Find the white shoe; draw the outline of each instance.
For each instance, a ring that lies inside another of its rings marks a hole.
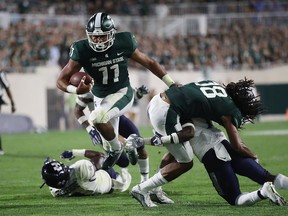
[[[129,172],[127,168],[122,168],[121,171],[120,177],[121,175],[123,182],[124,183],[122,188],[121,191],[122,192],[126,191],[129,187],[131,183],[132,178],[130,173]]]
[[[157,191],[153,191],[153,189],[150,193],[150,197],[152,201],[163,204],[172,204],[175,202],[166,196],[168,195],[163,191],[161,190]]]
[[[3,150],[0,150],[0,155],[4,155],[5,154]]]
[[[265,198],[269,198],[274,204],[281,206],[286,205],[287,202],[286,201],[276,190],[272,182],[266,182],[262,187],[260,190],[260,192]]]
[[[158,206],[151,201],[153,200],[151,200],[148,192],[146,193],[140,190],[140,189],[139,185],[137,185],[133,187],[130,193],[132,197],[136,199],[143,207],[149,207],[147,208],[156,207]]]

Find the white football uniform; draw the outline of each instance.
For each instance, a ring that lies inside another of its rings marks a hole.
[[[91,161],[83,159],[76,162],[70,166],[71,170],[70,175],[70,179],[66,184],[64,188],[60,189],[49,187],[50,191],[53,196],[71,196],[76,194],[87,195],[102,194],[109,193],[112,188],[112,180],[110,176],[106,171],[102,170],[97,170]]]
[[[198,119],[193,119],[193,121],[195,128],[195,133],[194,137],[190,140],[190,143],[193,149],[193,151],[197,158],[201,161],[206,152],[213,148],[215,151],[217,158],[224,161],[230,161],[231,159],[230,155],[229,154],[224,146],[221,142],[222,141],[226,139],[227,141],[227,139],[224,133],[220,130],[213,126],[208,127],[210,126],[204,121],[206,120]]]

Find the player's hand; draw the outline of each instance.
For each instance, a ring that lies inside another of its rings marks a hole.
[[[94,80],[92,80],[89,84],[85,84],[86,76],[83,76],[78,86],[77,87],[77,94],[84,94],[90,92],[90,91],[92,88],[94,84]]]
[[[93,145],[103,145],[103,142],[100,134],[93,126],[93,129],[89,131],[89,134],[92,141]]]
[[[149,93],[149,89],[144,85],[143,85],[138,88],[136,88],[136,94],[138,98],[139,99],[140,99],[145,95]]]
[[[127,143],[126,146],[129,147],[138,148],[144,146],[144,142],[143,138],[139,136],[136,134],[132,134],[126,139]]]
[[[163,144],[161,140],[161,137],[157,134],[155,134],[151,139],[151,144],[157,146],[162,146]]]
[[[63,159],[66,159],[71,160],[75,158],[75,156],[74,156],[72,151],[70,150],[65,150],[65,151],[61,153],[60,157]]]

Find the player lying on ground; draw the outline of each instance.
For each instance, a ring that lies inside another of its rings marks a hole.
[[[44,182],[41,188],[46,184],[48,185],[52,196],[56,197],[63,196],[92,195],[110,193],[114,190],[122,192],[126,191],[130,185],[131,181],[131,176],[126,168],[121,168],[121,173],[117,173],[112,167],[106,170],[102,170],[101,167],[105,159],[104,154],[99,152],[87,150],[78,150],[77,152],[73,151],[74,155],[78,155],[85,156],[91,160],[84,159],[80,160],[69,166],[67,166],[60,162],[49,158],[46,159],[42,168],[41,174]],[[62,157],[66,153],[62,152]]]
[[[193,151],[191,145],[186,142],[193,137],[188,138],[191,130],[185,130],[187,127],[187,123],[183,125],[186,121],[190,127],[192,118],[204,118],[215,121],[221,125],[226,129],[232,149],[240,156],[246,158],[256,159],[255,155],[242,141],[238,132],[241,125],[248,121],[252,121],[262,111],[260,102],[258,96],[254,96],[251,87],[254,86],[254,81],[245,79],[235,83],[231,82],[226,87],[214,81],[205,81],[194,83],[190,83],[181,87],[168,89],[164,92],[153,97],[148,107],[148,112],[151,123],[156,133],[152,140],[157,145],[165,144],[165,146],[169,152],[160,163],[160,171],[146,181],[133,187],[130,194],[145,207],[154,207],[156,206],[151,200],[149,195],[150,191],[154,190],[171,181],[187,171],[186,166],[181,166],[182,160],[186,158],[186,165],[189,158],[184,156],[188,156],[193,157]],[[274,198],[267,193],[261,196],[268,197],[281,206],[281,199]],[[273,185],[268,185],[270,192],[275,193]],[[182,151],[176,150],[184,147]]]
[[[93,97],[92,93],[86,93],[77,97],[74,112],[75,116],[82,127],[86,129],[91,138],[93,145],[99,145],[106,153],[110,152],[109,144],[100,136],[95,127],[90,124],[87,117],[84,112],[87,107],[89,112],[93,111],[94,107]],[[141,178],[141,182],[146,180],[149,176],[149,160],[147,151],[143,145],[138,145],[137,152],[135,152],[135,148],[130,145],[124,145],[129,158],[129,161],[127,157],[125,152],[123,150],[119,160],[115,163],[119,166],[123,168],[128,166],[130,161],[131,164],[134,165],[138,162]],[[136,137],[140,135],[139,131],[133,122],[125,116],[123,114],[119,119],[119,139],[122,143],[126,144],[129,139],[129,135],[133,137],[132,141],[137,140]],[[134,93],[136,98],[140,99],[149,92],[146,86],[142,85],[141,87],[135,89]]]

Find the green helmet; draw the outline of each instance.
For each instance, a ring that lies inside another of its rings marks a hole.
[[[100,12],[101,13],[95,13],[89,20],[86,27],[86,33],[88,38],[89,44],[92,49],[97,52],[103,52],[110,48],[113,44],[114,42],[116,29],[114,23],[112,19],[108,14]],[[98,37],[102,37],[101,41],[97,41],[94,36]]]

